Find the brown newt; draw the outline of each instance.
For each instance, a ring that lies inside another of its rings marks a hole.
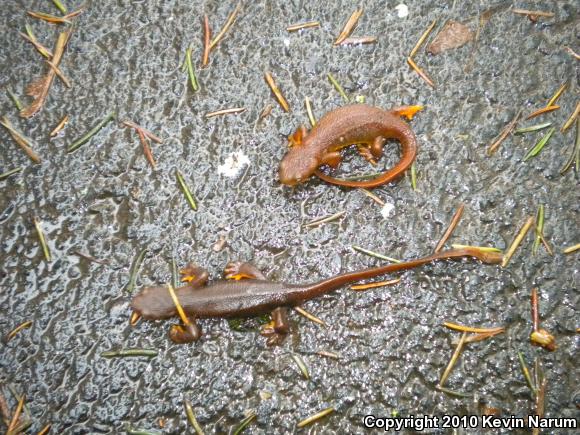
[[[404,116],[411,119],[417,111],[421,110],[422,106],[406,106],[387,111],[383,109],[362,104],[355,104],[341,107],[325,114],[309,133],[304,126],[300,126],[294,134],[289,137],[290,149],[280,163],[279,178],[281,183],[293,186],[304,181],[314,174],[323,180],[333,184],[350,187],[373,188],[387,183],[401,176],[410,166],[416,158],[418,148],[415,136],[408,124],[399,117]],[[323,164],[336,169],[342,161],[340,150],[355,143],[360,153],[373,164],[382,156],[384,143],[388,139],[397,139],[401,144],[401,158],[397,164],[377,177],[369,180],[359,181],[340,180],[325,174],[318,169]]]
[[[268,337],[268,344],[280,343],[289,330],[286,314],[286,307],[296,306],[306,301],[332,291],[347,284],[389,273],[406,270],[439,260],[473,257],[487,264],[493,264],[501,261],[501,255],[482,251],[475,248],[463,248],[444,251],[405,262],[380,266],[337,275],[315,283],[305,284],[291,284],[268,281],[258,269],[249,263],[231,262],[225,268],[225,281],[218,281],[206,286],[209,274],[204,269],[191,265],[182,271],[188,284],[176,289],[175,293],[189,321],[184,325],[173,325],[170,331],[170,337],[174,342],[181,343],[196,341],[201,335],[201,328],[196,322],[197,318],[234,317],[250,316],[272,312],[273,323],[263,329],[262,334]],[[151,320],[169,318],[177,315],[177,309],[166,286],[145,287],[131,302],[135,316]]]

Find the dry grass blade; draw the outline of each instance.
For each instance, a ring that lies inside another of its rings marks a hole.
[[[439,382],[438,387],[443,387],[462,350],[467,336],[467,332],[463,332],[462,336],[456,347],[451,359],[448,364]]]
[[[400,277],[395,279],[365,284],[357,285],[352,285],[349,289],[356,291],[365,291],[365,290],[377,288],[387,286],[394,285],[400,282],[402,278],[401,279]]]
[[[70,81],[54,63],[49,60],[45,61],[53,70],[58,77],[62,80],[66,87],[70,88],[72,85]]]
[[[444,322],[443,325],[448,328],[454,330],[462,332],[466,332],[479,334],[500,333],[505,331],[504,327],[480,328],[466,326],[457,324],[450,322]]]
[[[52,0],[53,4],[58,8],[61,13],[66,15],[68,11],[65,5],[59,0]]]
[[[333,407],[329,407],[305,419],[300,421],[297,425],[298,429],[304,427],[313,423],[334,412],[335,412],[335,408]]]
[[[407,57],[407,62],[415,72],[417,72],[422,79],[430,86],[433,88],[437,88],[434,82],[414,61],[411,57]]]
[[[60,17],[50,14],[40,12],[28,11],[27,10],[27,14],[32,17],[46,21],[50,23],[57,24],[71,24],[71,21],[65,16]]]
[[[434,253],[438,253],[442,249],[446,242],[452,234],[460,220],[464,210],[464,204],[461,204],[455,213],[452,219],[450,224],[435,248]]]
[[[346,214],[346,211],[341,211],[332,215],[322,218],[316,219],[306,224],[304,224],[304,227],[308,227],[317,226],[326,223],[331,222],[340,218]]]
[[[13,339],[18,333],[24,329],[30,328],[32,326],[33,322],[29,320],[22,323],[16,327],[11,331],[4,337],[4,343],[7,343]]]
[[[548,107],[553,106],[567,88],[568,86],[568,81],[565,81],[555,93],[549,101],[547,102],[546,107]]]
[[[310,380],[310,376],[308,368],[301,356],[296,354],[291,355],[294,361],[299,368],[303,376],[306,380]]]
[[[553,111],[557,110],[561,107],[557,105],[550,105],[552,106],[547,106],[539,109],[533,112],[525,118],[527,120],[532,119],[543,114],[552,112]]]
[[[27,88],[26,93],[33,98],[33,102],[26,108],[20,112],[20,116],[26,118],[30,117],[37,113],[42,107],[48,95],[52,83],[56,74],[54,69],[51,67],[45,75],[31,83]],[[56,44],[52,60],[52,64],[58,67],[62,58],[63,53],[70,36],[71,30],[60,33]]]
[[[128,120],[123,120],[122,124],[127,127],[142,131],[143,134],[149,139],[155,142],[160,144],[164,141],[158,137],[148,130],[133,122]]]
[[[522,112],[522,110],[520,109],[510,123],[505,127],[497,138],[492,144],[490,144],[487,150],[487,155],[490,156],[494,153],[501,144],[507,137],[515,128],[518,122]]]
[[[563,253],[566,254],[572,253],[578,250],[580,250],[580,243],[577,244],[569,247],[568,247],[563,250]]]
[[[136,348],[131,349],[126,349],[106,351],[101,352],[100,356],[104,358],[117,358],[140,357],[148,357],[150,358],[158,356],[158,351],[154,349]]]
[[[48,59],[51,59],[53,56],[52,52],[41,44],[32,34],[31,32],[27,35],[21,32],[18,33],[26,40],[32,44],[39,53],[43,56]]]
[[[204,48],[202,58],[202,66],[207,66],[209,59],[210,50],[211,50],[210,46],[211,30],[209,24],[208,15],[204,14],[203,24],[204,30]]]
[[[39,239],[46,261],[49,262],[52,260],[51,255],[44,233],[42,229],[41,223],[38,217],[34,217],[34,223]]]
[[[344,101],[348,103],[350,101],[343,88],[342,87],[330,72],[326,75],[331,83],[339,93],[343,99]]]
[[[40,157],[32,150],[32,144],[30,140],[13,127],[7,117],[3,117],[0,124],[6,128],[14,140],[23,150],[31,160],[35,163],[40,163],[41,161]]]
[[[539,330],[539,318],[538,299],[537,288],[533,288],[531,292],[531,314],[533,326],[533,331],[535,332]]]
[[[529,370],[527,364],[526,364],[522,353],[518,351],[518,357],[522,371],[523,374],[526,380],[526,382],[531,391],[533,396],[535,396],[537,392],[536,386],[535,385],[533,381]]]
[[[436,18],[422,35],[419,39],[418,41],[411,51],[408,57],[413,58],[421,46],[432,31],[435,26],[437,22]]]
[[[285,29],[289,32],[295,32],[303,29],[310,28],[319,27],[321,22],[317,21],[311,21],[309,22],[301,23],[289,26]]]
[[[527,233],[530,229],[534,223],[534,217],[529,217],[526,222],[516,236],[514,240],[504,255],[501,265],[502,267],[506,267],[509,262],[515,251],[521,243]]]
[[[567,52],[577,60],[580,60],[580,54],[576,53],[572,48],[568,47],[564,47],[564,50]]]
[[[278,87],[270,73],[266,72],[264,75],[265,79],[284,111],[289,112],[290,110],[289,104]]]
[[[293,308],[294,310],[295,311],[304,317],[313,322],[321,325],[327,328],[327,324],[322,320],[309,312],[298,306]]]
[[[189,422],[195,431],[197,435],[204,435],[203,429],[197,420],[191,404],[188,400],[184,400],[184,408]]]
[[[149,163],[155,171],[156,167],[156,163],[154,158],[152,152],[150,145],[145,135],[142,130],[137,130],[137,131],[143,150],[145,156]]]
[[[65,126],[68,122],[69,120],[69,116],[67,115],[65,115],[61,121],[59,123],[50,133],[50,137],[53,137],[57,135]]]
[[[362,253],[382,260],[389,261],[395,263],[399,263],[402,261],[397,259],[383,255],[355,245],[351,245],[354,250]]]
[[[363,12],[363,8],[355,10],[352,14],[348,20],[337,38],[334,43],[335,46],[341,44],[352,32],[355,28],[357,24],[359,19]]]
[[[367,189],[361,188],[360,191],[362,191],[366,196],[370,198],[378,204],[382,206],[386,205],[385,204],[385,202],[377,195]]]
[[[48,435],[46,434],[50,433],[51,427],[52,426],[51,424],[47,424],[39,431],[37,435]]]
[[[578,117],[580,113],[580,101],[579,104],[578,102],[574,111],[566,121],[563,125],[560,130],[561,132],[565,132],[572,124]]]
[[[22,171],[24,169],[21,167],[17,167],[0,174],[0,180],[3,180],[13,175]]]
[[[226,33],[233,24],[241,8],[241,3],[238,3],[235,9],[229,16],[224,26],[211,42],[209,46],[212,51],[217,45],[224,37]]]
[[[246,111],[246,107],[243,107],[239,108],[234,108],[224,109],[212,112],[205,113],[205,117],[208,119],[213,117],[231,114],[235,114],[242,113]]]
[[[22,395],[19,400],[16,409],[8,426],[7,432],[6,433],[10,435],[12,435],[12,434],[16,428],[21,415],[24,404],[25,399],[25,395]]]

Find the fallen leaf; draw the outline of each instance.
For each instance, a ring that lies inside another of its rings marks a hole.
[[[450,20],[445,25],[439,33],[434,39],[432,43],[427,47],[427,51],[435,55],[439,54],[447,50],[460,47],[473,40],[474,38],[474,33],[466,25]]]

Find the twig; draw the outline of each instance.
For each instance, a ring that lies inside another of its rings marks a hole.
[[[24,135],[14,128],[7,117],[3,117],[0,124],[6,128],[14,140],[34,163],[40,163],[41,159],[32,149],[32,144],[30,140],[24,136]]]
[[[352,32],[355,28],[357,24],[359,19],[363,12],[363,8],[355,10],[347,21],[334,43],[335,46],[341,44],[341,42],[345,40]]]
[[[343,40],[340,44],[341,45],[373,44],[377,42],[377,37],[365,36],[361,37],[349,37]]]
[[[145,135],[142,130],[138,129],[137,131],[141,145],[142,145],[143,151],[146,158],[154,170],[156,169],[156,163],[154,158],[152,152],[150,145]]]
[[[54,63],[49,60],[46,60],[46,62],[59,78],[62,80],[66,87],[70,88],[72,85],[68,78],[62,72]]]
[[[238,3],[234,10],[229,16],[226,22],[223,27],[220,31],[210,43],[210,50],[213,50],[216,45],[222,40],[226,33],[233,24],[241,8],[241,3]]]
[[[557,105],[553,105],[549,106],[546,106],[539,109],[533,112],[524,119],[529,120],[543,114],[552,112],[553,111],[557,110],[561,107]]]
[[[555,14],[552,12],[548,12],[536,10],[516,9],[512,9],[512,12],[516,14],[530,16],[541,17],[539,16],[546,17],[554,17]]]
[[[411,51],[408,57],[410,59],[412,59],[415,55],[421,46],[432,31],[437,23],[437,19],[435,19],[431,24],[425,31],[419,39],[416,44]]]
[[[440,240],[435,248],[434,253],[438,253],[443,247],[453,232],[460,220],[464,210],[464,204],[462,203],[457,210],[452,218],[451,222]]]
[[[308,28],[312,28],[321,26],[319,21],[311,21],[309,22],[301,23],[288,26],[286,29],[289,32],[293,32]]]
[[[157,136],[152,133],[148,130],[133,122],[128,120],[123,120],[122,124],[127,127],[142,131],[142,132],[146,137],[155,142],[160,144],[164,141]]]
[[[531,313],[533,325],[533,331],[536,332],[539,330],[539,318],[538,303],[538,299],[537,288],[533,288],[531,292]]]
[[[218,116],[232,114],[236,114],[241,113],[246,111],[246,107],[243,107],[239,108],[234,108],[224,109],[212,112],[209,112],[204,115],[207,119]]]
[[[105,351],[101,352],[100,356],[106,358],[115,358],[119,357],[123,358],[130,357],[155,357],[158,355],[158,351],[154,349],[149,349],[135,348],[133,349],[128,349]]]
[[[285,112],[289,112],[290,110],[289,104],[285,98],[269,72],[265,72],[264,76],[266,81],[274,94],[279,103]]]
[[[395,263],[399,263],[402,261],[397,259],[380,254],[366,249],[355,245],[351,245],[354,250],[373,257],[387,261],[393,262]]]
[[[65,126],[68,122],[69,120],[69,116],[67,115],[66,114],[63,118],[55,128],[50,132],[49,136],[52,137],[56,136]]]
[[[497,138],[492,144],[490,144],[487,150],[487,155],[490,156],[494,153],[501,144],[514,129],[517,124],[522,113],[522,109],[520,109],[510,123],[505,127]]]
[[[349,289],[356,291],[365,291],[365,290],[377,288],[387,286],[394,285],[400,282],[402,278],[400,277],[395,279],[365,284],[357,285],[352,285]]]
[[[208,15],[204,14],[203,24],[204,30],[204,47],[202,59],[202,66],[207,66],[209,59],[210,50],[211,50],[210,46],[211,30],[209,24]]]
[[[411,57],[407,57],[407,62],[415,72],[417,72],[420,76],[427,84],[433,88],[437,88],[433,80],[420,68],[418,66]]]
[[[329,326],[322,320],[315,316],[309,312],[298,306],[292,308],[298,313],[309,320],[313,322],[321,325],[325,327]]]
[[[313,114],[310,99],[307,97],[305,97],[305,104],[309,120],[312,127],[314,127],[316,124],[316,120]]]

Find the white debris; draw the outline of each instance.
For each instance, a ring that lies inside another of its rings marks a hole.
[[[283,39],[283,44],[287,47],[291,46],[290,45],[290,39],[286,38]]]
[[[242,151],[238,151],[230,154],[225,160],[224,164],[218,167],[218,174],[221,174],[227,177],[233,177],[237,176],[245,165],[249,165],[250,161],[247,155],[245,155]]]
[[[407,5],[403,3],[398,4],[400,5],[395,6],[399,18],[404,18],[408,16],[409,14],[409,9]]]
[[[390,217],[392,215],[395,208],[395,205],[392,203],[385,203],[385,204],[381,209],[381,214],[384,219],[386,219]]]

